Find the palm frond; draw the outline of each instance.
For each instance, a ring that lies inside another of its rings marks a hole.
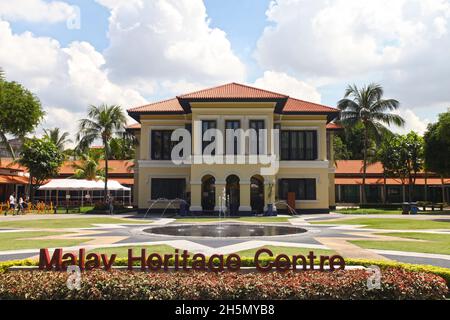
[[[372,118],[389,126],[393,124],[400,127],[404,126],[405,122],[405,121],[401,116],[396,114],[386,113],[377,112],[372,114]]]

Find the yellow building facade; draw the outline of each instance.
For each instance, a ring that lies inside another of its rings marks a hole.
[[[134,172],[135,184],[134,195],[135,205],[143,212],[150,207],[154,210],[174,209],[185,207],[191,214],[214,215],[222,214],[237,215],[263,214],[269,212],[327,213],[334,204],[334,164],[331,138],[332,132],[326,128],[339,113],[336,109],[291,98],[285,95],[233,83],[208,89],[128,110],[129,115],[139,122],[133,130],[139,141]],[[171,139],[176,129],[183,129],[190,133],[190,155],[184,154],[185,163],[174,163],[171,152],[178,142]],[[258,134],[241,140],[236,137],[227,151],[227,129],[249,133],[251,129]],[[207,133],[211,129],[224,133],[208,141]],[[204,155],[212,141],[215,145],[213,157]],[[272,161],[259,161],[264,156]],[[218,145],[225,146],[222,153]],[[279,135],[273,135],[276,129]]]

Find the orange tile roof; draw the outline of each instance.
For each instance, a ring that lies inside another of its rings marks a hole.
[[[363,169],[362,171],[363,164],[363,160],[337,160],[336,163],[336,180],[341,179],[358,179],[362,179]],[[381,179],[382,184],[382,177],[384,170],[381,162],[377,162],[368,166],[367,171],[368,179]],[[435,173],[428,172],[428,179],[429,184],[442,184],[440,179]],[[425,184],[425,177],[426,177],[424,172],[418,172],[417,184]],[[446,183],[450,183],[450,178],[446,177],[444,181]],[[400,178],[395,178],[395,180],[400,181]],[[387,180],[394,180],[390,178]],[[374,178],[375,175],[378,178]]]
[[[327,123],[326,129],[329,130],[341,130],[343,129],[342,125],[334,123],[329,123],[328,125]]]
[[[362,178],[335,178],[335,185],[362,185]],[[425,178],[416,178],[415,185],[442,185],[441,179],[437,178],[428,178],[425,182]],[[384,185],[384,179],[382,178],[366,178],[366,185]],[[387,178],[385,183],[388,185],[401,185],[402,183],[401,179]],[[444,182],[446,184],[450,184],[450,179],[445,179]]]
[[[141,124],[139,123],[136,123],[129,125],[125,128],[128,130],[136,130],[141,129]]]
[[[118,182],[123,185],[134,185],[134,179],[132,178],[112,178],[112,180],[114,180]]]
[[[21,184],[25,185],[29,183],[29,179],[27,177],[10,175],[0,175],[0,184]]]
[[[286,103],[283,109],[283,112],[289,113],[294,112],[292,113],[299,112],[316,112],[333,113],[337,113],[340,111],[337,109],[322,105],[301,100],[292,98],[289,98]]]
[[[364,171],[362,169],[363,165],[363,161],[361,160],[339,160],[341,161],[337,161],[336,168],[336,174],[360,174]],[[376,163],[368,166],[367,169],[367,173],[372,174],[383,174],[383,168],[382,163],[378,162]]]
[[[108,166],[110,169],[109,173],[113,175],[122,174],[133,174],[133,161],[129,160],[108,160]],[[73,164],[81,163],[79,161],[66,161],[61,167],[59,171],[59,175],[70,175],[74,174],[75,169],[73,168]],[[102,160],[99,167],[104,167],[104,161]]]
[[[128,112],[132,113],[153,112],[157,113],[160,112],[174,112],[178,113],[179,112],[184,113],[184,111],[179,102],[177,98],[172,98],[174,99],[171,99],[142,106],[134,108],[128,110]]]
[[[194,92],[178,96],[176,98],[128,109],[129,115],[139,121],[139,113],[189,113],[190,108],[189,103],[193,101],[226,100],[230,100],[234,99],[239,100],[253,100],[273,101],[277,103],[276,112],[291,113],[324,113],[329,115],[329,120],[332,121],[331,115],[340,111],[337,109],[322,105],[292,98],[286,95],[241,84],[235,83],[231,83],[219,86]]]
[[[2,158],[1,161],[0,168],[13,171],[26,171],[27,169],[16,163],[14,163],[12,159],[8,158]]]
[[[247,98],[256,99],[280,99],[287,98],[288,96],[281,94],[257,88],[251,87],[246,85],[235,83],[231,83],[223,85],[183,95],[177,97],[183,99],[249,99]]]

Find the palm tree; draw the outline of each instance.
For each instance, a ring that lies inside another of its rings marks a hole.
[[[120,132],[118,137],[112,138],[110,142],[110,159],[117,160],[129,160],[134,158],[135,154],[135,148],[138,144],[137,140],[133,134],[126,132]]]
[[[392,124],[399,126],[403,126],[405,122],[401,116],[388,112],[398,109],[399,105],[399,101],[392,99],[383,99],[384,91],[381,85],[377,84],[370,84],[359,89],[356,85],[348,86],[345,92],[344,98],[338,102],[338,108],[342,110],[340,118],[343,125],[352,127],[362,123],[364,130],[363,164],[362,199],[362,203],[366,203],[366,192],[365,188],[368,157],[368,147],[369,137],[374,137],[378,142],[383,134],[389,130],[384,125],[390,126]]]
[[[65,145],[72,142],[72,140],[67,138],[70,136],[68,132],[61,132],[59,128],[55,128],[53,129],[44,129],[44,136],[46,137],[56,145],[60,151],[64,151],[65,149]]]
[[[79,179],[94,180],[104,179],[105,175],[105,168],[100,168],[100,160],[102,159],[102,155],[94,152],[89,152],[91,153],[81,155],[81,159],[78,163],[74,162],[72,166],[75,170],[74,174],[71,178]]]
[[[107,186],[108,180],[108,170],[109,148],[110,150],[109,142],[117,132],[123,131],[123,129],[126,124],[126,117],[120,106],[114,105],[109,106],[105,104],[98,106],[90,105],[88,111],[88,118],[80,120],[79,131],[77,135],[77,140],[79,143],[79,148],[82,150],[86,150],[96,140],[101,140],[103,145],[105,164],[105,178],[104,199],[106,202],[106,198],[108,190]]]

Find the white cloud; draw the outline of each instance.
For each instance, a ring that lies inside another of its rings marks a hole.
[[[42,136],[44,133],[44,129],[62,128],[61,130],[69,132],[71,136],[72,143],[65,146],[67,147],[74,147],[76,143],[75,138],[76,134],[79,128],[79,124],[77,120],[86,117],[85,113],[72,112],[62,108],[47,107],[46,110],[46,114],[40,126],[36,131],[38,136]]]
[[[40,98],[43,106],[47,113],[46,119],[42,126],[60,127],[65,130],[69,130],[73,134],[78,120],[85,112],[88,105],[105,103],[122,105],[124,108],[145,103],[145,99],[135,90],[126,86],[120,86],[110,81],[107,73],[104,68],[105,61],[101,53],[97,52],[88,42],[73,42],[67,48],[62,48],[58,41],[51,38],[37,37],[30,33],[14,34],[11,29],[9,23],[0,20],[0,43],[2,43],[2,50],[0,50],[0,66],[4,69],[7,79],[15,80],[23,84]]]
[[[31,22],[48,23],[54,23],[69,20],[77,13],[77,8],[63,1],[54,1],[48,2],[41,0],[4,0],[0,2],[0,18],[2,18],[11,21],[18,21],[18,20]]]
[[[315,87],[303,81],[301,81],[282,72],[266,71],[263,76],[255,81],[253,85],[260,88],[288,95],[292,97],[312,102],[319,103],[321,102],[321,96]]]
[[[405,126],[400,128],[398,127],[390,127],[395,132],[401,134],[406,134],[412,131],[416,132],[417,134],[422,135],[426,132],[428,124],[430,123],[430,119],[422,119],[414,113],[414,111],[410,109],[401,108],[394,113],[398,114],[404,118],[405,122]]]
[[[245,77],[245,66],[234,53],[225,32],[217,28],[211,28],[203,0],[157,0],[149,1],[145,0],[133,1],[107,0],[98,0],[98,2],[110,8],[111,12],[108,36],[110,40],[110,45],[105,52],[106,65],[113,80],[117,82],[140,86],[144,83],[152,83],[151,90],[164,91],[186,87],[206,86],[231,81],[243,81]],[[167,94],[179,94],[178,90]]]
[[[448,31],[450,16],[450,0],[318,0],[313,2],[305,0],[277,0],[272,2],[267,12],[267,19],[274,24],[267,27],[258,42],[255,57],[264,69],[287,73],[299,77],[328,79],[328,83],[349,82],[362,78],[369,83],[373,79],[379,80],[393,95],[410,108],[450,102],[450,84],[448,56],[450,49],[450,35]]]

